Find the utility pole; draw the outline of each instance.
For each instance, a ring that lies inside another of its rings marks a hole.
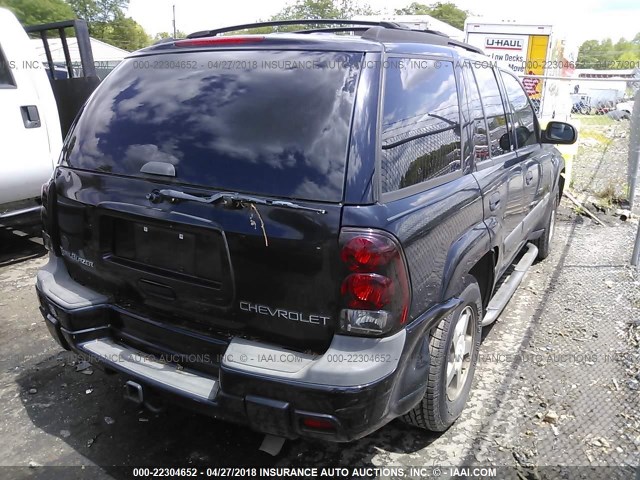
[[[175,4],[172,6],[173,10],[173,38],[176,38],[176,25],[175,8]]]

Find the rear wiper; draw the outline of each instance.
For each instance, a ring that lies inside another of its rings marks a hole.
[[[211,204],[215,204],[222,201],[224,204],[234,208],[241,208],[249,204],[272,206],[300,210],[311,211],[320,214],[326,214],[327,210],[309,207],[286,201],[274,200],[232,192],[221,192],[208,196],[198,196],[175,190],[167,189],[159,190],[155,189],[145,197],[153,203],[160,203],[164,198],[170,201],[183,200]]]

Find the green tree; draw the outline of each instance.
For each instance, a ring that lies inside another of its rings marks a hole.
[[[103,23],[102,35],[100,39],[110,44],[126,50],[133,51],[144,47],[150,45],[152,41],[150,37],[139,24],[132,19],[123,15],[118,15],[111,21]]]
[[[415,2],[414,2],[404,8],[396,9],[395,12],[398,15],[430,15],[432,10],[429,6]]]
[[[75,18],[73,9],[63,0],[0,0],[0,7],[5,7],[12,11],[23,25],[31,25],[55,22],[67,20]]]
[[[372,15],[377,13],[368,4],[354,0],[296,0],[295,2],[287,5],[279,12],[268,19],[267,21],[275,21],[305,19],[348,19],[358,15]],[[308,26],[295,25],[271,28],[270,27],[251,29],[250,33],[269,33],[273,31],[285,32],[298,30],[306,28],[314,28],[314,25]],[[233,32],[230,34],[235,34],[239,32]]]
[[[306,19],[319,19],[323,18],[334,19],[347,19],[357,15],[369,15],[375,13],[368,4],[362,4],[353,0],[298,0],[294,3],[286,6],[277,14],[272,17],[271,20]]]
[[[86,19],[90,35],[105,42],[130,51],[138,49],[151,44],[151,38],[137,22],[131,18],[125,16],[124,11],[128,6],[130,0],[67,0],[73,9],[78,18]]]
[[[117,17],[122,16],[124,11],[128,8],[129,0],[67,0],[78,17],[87,21],[89,25],[99,23],[107,23],[116,20]]]
[[[156,41],[162,40],[164,39],[173,38],[173,33],[165,32],[159,32],[154,36],[153,40]],[[186,33],[182,32],[184,31],[177,30],[175,38],[184,38],[186,37]]]
[[[595,68],[595,65],[600,57],[601,53],[600,42],[597,40],[587,40],[580,46],[578,55],[577,60],[577,68]]]
[[[429,15],[450,25],[461,30],[464,30],[464,23],[468,15],[468,12],[457,7],[454,3],[448,2],[445,3],[439,2],[429,5],[413,2],[409,6],[394,11],[398,15]]]
[[[302,19],[340,18],[340,12],[333,0],[298,0],[294,3],[286,6],[278,13],[269,19],[270,21]]]
[[[614,44],[611,39],[597,40],[587,40],[580,46],[577,61],[577,68],[606,69],[632,69],[633,65],[640,61],[640,32],[630,41],[622,38]]]

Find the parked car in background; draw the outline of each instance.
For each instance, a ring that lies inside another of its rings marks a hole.
[[[43,229],[50,262],[37,273],[37,292],[45,324],[62,347],[86,354],[90,361],[125,376],[127,396],[142,404],[164,397],[219,418],[248,425],[258,431],[288,438],[303,436],[345,442],[365,436],[398,416],[417,427],[445,431],[461,414],[471,388],[483,327],[495,321],[534,260],[550,255],[556,210],[564,186],[564,160],[553,144],[574,142],[577,134],[571,125],[551,120],[543,131],[527,94],[513,72],[493,68],[477,48],[434,32],[414,31],[389,22],[312,20],[268,23],[272,25],[299,23],[334,25],[314,32],[261,35],[219,36],[245,26],[195,33],[186,39],[165,41],[130,55],[100,84],[69,131],[55,175],[43,190]],[[498,282],[517,259],[516,267],[505,282]]]
[[[597,115],[604,115],[616,110],[616,102],[609,100],[602,100],[595,103],[594,112]]]
[[[8,10],[0,8],[0,130],[2,137],[0,144],[0,224],[10,218],[38,212],[40,208],[40,194],[42,186],[50,177],[57,162],[62,145],[61,129],[55,100],[47,74],[24,30],[14,15]]]
[[[623,111],[621,112],[626,112],[627,114],[631,114],[633,110],[634,105],[634,101],[632,100],[628,100],[630,101],[625,101],[617,103],[616,108],[616,110]]]

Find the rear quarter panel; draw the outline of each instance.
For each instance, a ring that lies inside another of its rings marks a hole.
[[[343,226],[378,228],[389,232],[396,236],[404,249],[410,276],[412,296],[410,319],[414,319],[435,304],[456,295],[461,287],[462,274],[468,272],[473,266],[490,248],[490,238],[483,220],[483,206],[481,193],[473,175],[465,174],[454,180],[416,194],[382,204],[356,207],[346,206],[343,211]]]

